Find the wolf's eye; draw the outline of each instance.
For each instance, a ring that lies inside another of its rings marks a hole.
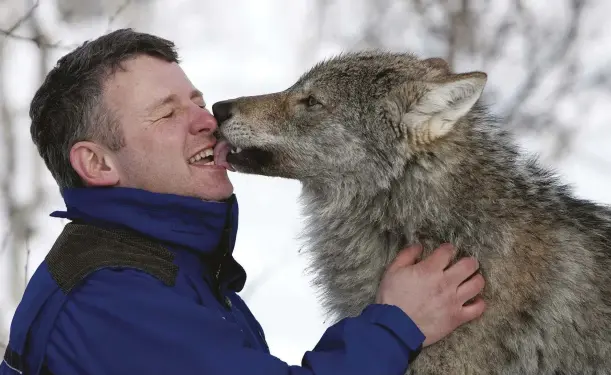
[[[320,104],[321,104],[318,100],[311,95],[306,99],[306,103],[308,107],[312,107],[317,105]]]

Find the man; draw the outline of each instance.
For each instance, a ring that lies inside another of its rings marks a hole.
[[[32,278],[12,321],[9,346],[0,369],[0,374],[227,374],[403,374],[423,346],[431,345],[484,311],[484,302],[462,305],[477,295],[484,285],[482,276],[469,277],[478,271],[475,259],[466,258],[448,268],[453,248],[444,245],[428,258],[415,264],[420,250],[416,246],[406,249],[386,271],[376,303],[369,306],[358,316],[345,319],[328,328],[316,347],[304,354],[302,365],[292,367],[270,354],[260,325],[237,294],[245,283],[245,271],[231,256],[237,231],[238,205],[225,169],[213,163],[216,123],[202,96],[181,70],[172,42],[128,29],[113,32],[83,45],[61,59],[35,95],[30,110],[32,139],[60,187],[67,209],[52,215],[71,220]]]

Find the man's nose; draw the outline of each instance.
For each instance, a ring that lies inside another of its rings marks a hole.
[[[212,107],[213,114],[217,120],[220,126],[223,122],[227,120],[232,116],[232,112],[234,107],[234,100],[227,100],[214,103]]]
[[[192,123],[191,127],[191,131],[194,135],[202,132],[213,133],[215,132],[218,126],[217,122],[215,118],[208,110],[204,110],[204,113],[194,121]]]

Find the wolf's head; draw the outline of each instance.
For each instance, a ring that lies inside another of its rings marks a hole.
[[[213,112],[219,122],[219,130],[224,141],[217,152],[217,164],[227,162],[240,172],[330,183],[352,176],[360,179],[376,179],[386,185],[404,169],[409,160],[421,154],[431,153],[436,144],[449,135],[479,99],[487,79],[486,73],[477,72],[453,74],[444,60],[435,58],[421,60],[410,54],[398,54],[379,52],[363,52],[342,55],[318,64],[285,91],[265,95],[245,97],[214,103]]]

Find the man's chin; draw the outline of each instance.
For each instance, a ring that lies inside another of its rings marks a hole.
[[[225,169],[219,170],[212,174],[208,173],[204,174],[199,174],[192,175],[190,180],[184,188],[183,193],[207,201],[223,201],[230,197],[234,192],[234,187]]]
[[[232,183],[228,179],[215,186],[212,186],[201,192],[201,199],[209,201],[216,201],[220,202],[226,200],[232,196],[234,192],[234,188]]]
[[[233,195],[233,189],[227,189],[222,191],[212,191],[200,192],[192,195],[192,196],[205,201],[220,202],[226,201],[228,199]]]

